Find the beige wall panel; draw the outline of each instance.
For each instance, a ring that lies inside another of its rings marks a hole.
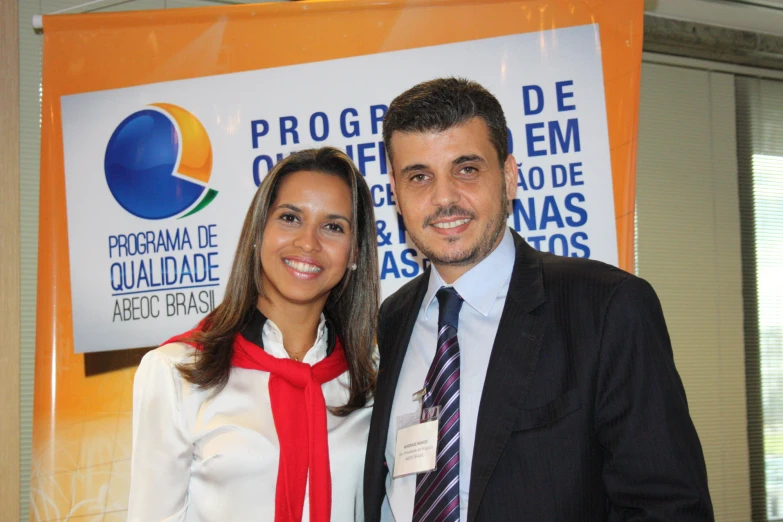
[[[639,274],[653,284],[662,302],[673,345],[676,364],[684,382],[692,416],[703,446],[717,520],[732,522],[750,520],[750,509],[741,280],[741,268],[736,156],[733,76],[665,65],[645,64],[643,68],[637,189]]]
[[[17,0],[0,0],[0,193],[3,197],[0,201],[0,330],[3,334],[3,340],[0,344],[0,404],[2,404],[3,418],[0,424],[0,469],[5,479],[0,482],[0,504],[4,520],[17,520],[19,516],[19,506],[20,484],[18,480],[20,467],[20,381],[20,301],[19,167],[19,47],[17,24]]]

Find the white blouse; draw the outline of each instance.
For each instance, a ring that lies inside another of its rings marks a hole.
[[[171,343],[145,354],[136,373],[133,396],[133,438],[128,522],[178,521],[187,522],[270,522],[274,521],[276,485],[279,459],[279,443],[273,419],[268,389],[269,373],[233,367],[226,387],[217,394],[202,390],[183,379],[175,365],[189,361],[195,349],[184,343]],[[326,411],[332,483],[332,522],[363,521],[363,471],[371,411],[370,405],[345,417],[337,417]],[[283,345],[281,332],[271,320],[242,331],[247,339],[258,344],[252,337],[260,333],[265,351],[276,357],[288,357]],[[339,377],[321,386],[327,406],[343,406],[349,397],[349,375],[347,371]],[[327,330],[323,316],[315,343],[302,361],[312,365],[327,357]],[[309,491],[305,496],[303,522],[309,521]],[[254,320],[263,322],[263,316],[255,313]]]

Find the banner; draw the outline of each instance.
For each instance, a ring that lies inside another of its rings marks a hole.
[[[642,2],[514,0],[465,4],[425,1],[385,4],[353,1],[263,5],[45,17],[39,282],[32,513],[35,521],[104,513],[120,517],[127,507],[132,376],[143,349],[188,329],[220,302],[243,218],[256,187],[274,164],[294,150],[329,145],[345,150],[356,162],[370,187],[375,208],[381,282],[384,297],[421,272],[428,262],[411,242],[396,211],[381,134],[383,117],[392,98],[417,83],[438,77],[461,76],[480,82],[501,101],[507,118],[509,146],[518,163],[517,195],[508,223],[535,248],[573,257],[588,257],[631,269],[633,257],[634,174],[641,53]],[[129,181],[141,173],[150,186]]]

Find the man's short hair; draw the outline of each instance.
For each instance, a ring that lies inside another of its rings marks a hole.
[[[501,168],[508,155],[508,144],[506,120],[501,106],[497,99],[482,86],[476,82],[462,78],[440,78],[418,84],[396,97],[389,106],[383,121],[383,137],[385,146],[390,159],[393,155],[391,137],[394,132],[441,132],[466,123],[474,117],[481,117],[488,127],[490,140],[496,150]]]

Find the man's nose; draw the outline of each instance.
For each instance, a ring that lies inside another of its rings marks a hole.
[[[436,177],[433,183],[433,188],[431,194],[431,203],[436,206],[443,207],[447,207],[459,201],[459,193],[453,180],[448,175],[441,175]]]

